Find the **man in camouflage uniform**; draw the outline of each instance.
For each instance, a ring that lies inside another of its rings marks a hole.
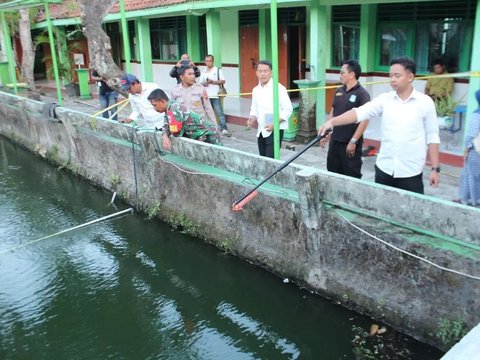
[[[200,115],[208,118],[212,123],[217,124],[215,114],[206,90],[203,86],[195,83],[195,72],[192,66],[185,67],[181,67],[178,71],[181,81],[181,82],[172,89],[172,94],[171,99],[183,105],[188,109]]]
[[[163,128],[163,146],[165,150],[171,150],[171,141],[169,136],[179,137],[183,136],[189,138],[217,145],[223,145],[221,142],[218,127],[207,118],[188,109],[182,104],[180,104],[173,100],[169,100],[164,91],[160,89],[156,89],[149,95],[148,99],[156,111],[160,113],[165,113],[165,124]]]

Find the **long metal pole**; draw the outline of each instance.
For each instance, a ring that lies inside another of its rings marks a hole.
[[[8,62],[9,75],[11,83],[13,84],[13,90],[16,95],[18,91],[17,86],[15,67],[15,63],[13,55],[12,46],[9,32],[5,17],[5,13],[1,10],[1,18],[3,29],[4,38]]]
[[[113,214],[108,215],[98,219],[87,222],[58,232],[38,239],[28,242],[24,243],[12,248],[0,251],[0,255],[12,251],[14,251],[25,246],[29,245],[57,236],[88,226],[94,224],[104,221],[129,213],[133,213],[133,208],[130,208],[123,210]]]
[[[258,195],[257,189],[259,188],[271,178],[275,175],[281,171],[291,163],[319,141],[323,139],[331,131],[327,129],[323,135],[318,135],[312,140],[299,152],[295,154],[289,159],[285,161],[285,162],[266,178],[257,185],[246,194],[234,202],[232,206],[232,211],[239,211],[243,210],[243,206],[245,205],[257,195]]]
[[[272,75],[273,85],[273,106],[274,132],[274,158],[279,160],[280,156],[280,144],[279,115],[279,102],[278,83],[279,79],[278,62],[278,39],[277,16],[277,0],[271,0],[271,12],[270,10],[271,21],[272,61],[273,71]],[[288,121],[288,118],[283,120]]]
[[[127,73],[131,73],[131,55],[130,50],[129,37],[127,23],[125,13],[125,5],[124,0],[120,0],[119,2],[120,8],[121,20],[122,34],[124,51],[125,61],[125,68]]]
[[[63,105],[63,99],[62,95],[58,64],[57,59],[57,48],[56,50],[53,34],[53,29],[49,9],[49,4],[46,0],[44,4],[45,9],[45,13],[47,21],[47,26],[51,53],[52,63],[54,71],[54,76],[56,84],[58,103],[59,105]]]

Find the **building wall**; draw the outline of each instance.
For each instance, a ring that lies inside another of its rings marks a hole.
[[[239,33],[238,10],[225,10],[221,12],[220,16],[220,20],[222,31],[222,35],[221,39],[222,43],[222,62],[225,64],[239,64],[240,55],[239,40]]]
[[[169,93],[170,93],[172,88],[177,85],[176,79],[169,76],[169,72],[175,64],[157,64],[153,63],[153,75],[154,79],[153,82],[157,84],[161,88]],[[240,85],[239,81],[240,79],[238,66],[227,66],[222,68],[226,81],[225,86],[230,94],[235,94],[240,92]],[[136,62],[131,62],[131,73],[136,75],[140,79],[142,80],[141,68],[140,64]],[[207,68],[203,65],[199,65],[200,72]]]
[[[170,93],[171,89],[177,84],[176,79],[169,76],[169,73],[173,66],[173,64],[153,64],[153,70],[154,82],[160,86],[163,89]],[[132,67],[132,71],[138,76],[140,76],[140,67],[137,63],[134,71],[134,67]]]
[[[220,15],[222,32],[221,43],[222,55],[222,63],[227,65],[222,67],[226,82],[225,85],[229,93],[239,93],[240,89],[239,60],[239,43],[238,20],[238,11],[234,10],[224,10]],[[170,77],[169,73],[175,63],[163,63],[155,62],[153,65],[153,81],[168,92],[177,84],[175,79]],[[131,63],[131,72],[142,80],[141,67],[139,63],[136,61]],[[203,58],[198,64],[200,71],[203,71],[206,67],[203,63]]]

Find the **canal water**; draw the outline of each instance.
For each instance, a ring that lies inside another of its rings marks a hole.
[[[127,208],[126,204],[116,202],[118,209],[108,205],[112,195],[53,166],[0,137],[0,359],[311,359],[325,359],[388,358],[373,354],[375,349],[393,347],[391,359],[437,359],[442,355],[439,351],[411,339],[388,328],[384,338],[369,349],[357,331],[369,330],[373,321],[311,293],[246,262],[224,253],[202,241],[171,230],[167,225],[159,221],[149,221],[144,214],[129,215],[24,246],[28,242]],[[393,345],[387,341],[388,335],[396,340]],[[362,357],[355,354],[370,354],[374,357]],[[353,341],[355,334],[359,336],[354,346]]]

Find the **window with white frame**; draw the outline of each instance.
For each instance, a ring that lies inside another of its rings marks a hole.
[[[476,0],[453,0],[438,2],[399,3],[391,3],[379,4],[377,9],[378,19],[378,35],[376,45],[376,69],[381,70],[388,70],[389,64],[393,58],[405,55],[413,58],[417,64],[417,71],[421,73],[428,72],[433,61],[437,59],[443,59],[449,72],[466,71],[470,68],[470,62],[474,21],[476,6]]]
[[[343,62],[347,60],[359,58],[360,32],[360,5],[349,5],[345,6],[332,6],[332,42],[333,46],[332,57],[332,67],[341,67]]]
[[[150,19],[150,31],[152,55],[153,59],[169,61],[178,61],[181,55],[186,52],[186,21],[185,16],[177,16],[179,17],[158,18]]]

